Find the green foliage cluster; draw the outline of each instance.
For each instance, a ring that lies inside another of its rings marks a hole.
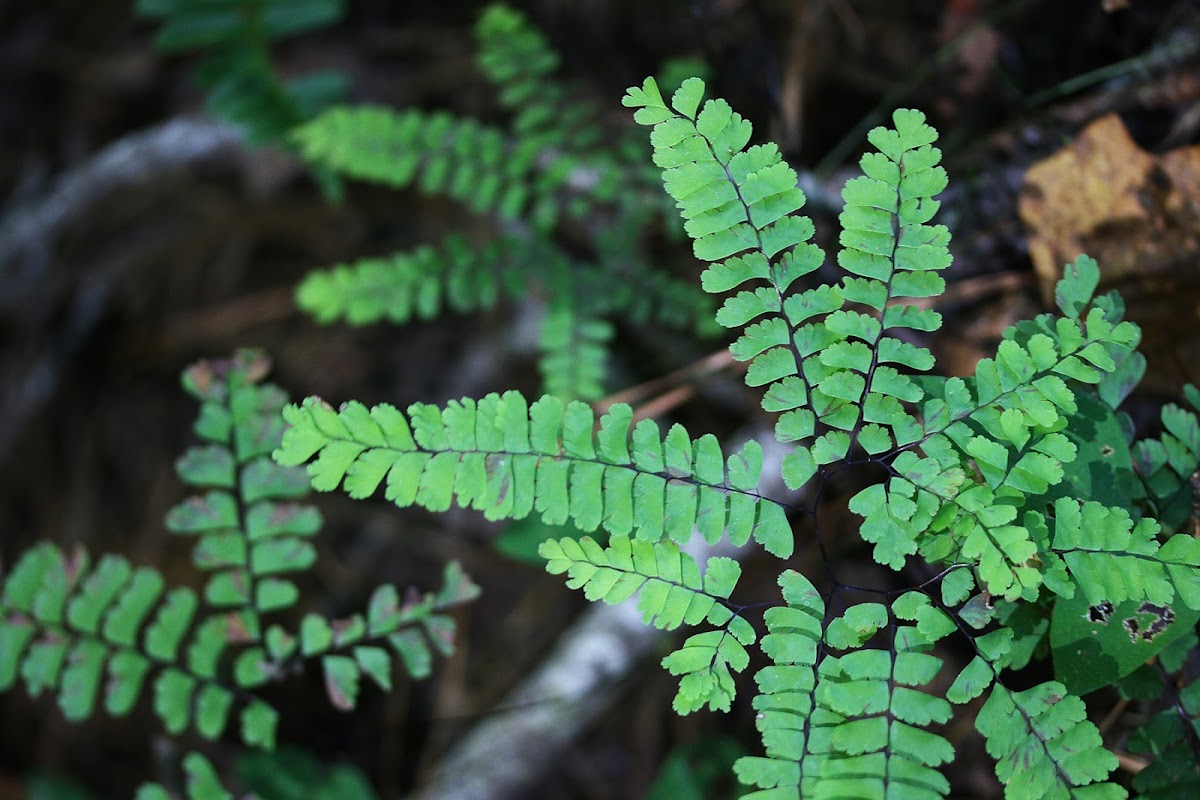
[[[487,8],[476,26],[479,66],[498,91],[500,105],[512,115],[506,126],[491,125],[443,111],[336,106],[296,130],[292,137],[309,162],[346,177],[452,197],[473,212],[491,217],[503,234],[474,246],[457,234],[442,243],[382,257],[367,258],[311,273],[298,288],[297,303],[321,322],[344,321],[352,325],[430,318],[447,310],[463,312],[492,308],[502,295],[515,299],[544,298],[539,365],[546,391],[564,398],[596,399],[603,393],[604,362],[613,333],[613,317],[703,332],[710,329],[711,308],[706,295],[650,262],[642,243],[663,205],[655,174],[646,170],[643,146],[628,128],[613,133],[600,124],[598,111],[569,86],[552,77],[559,60],[542,35],[514,10],[498,3]]]
[[[772,144],[751,144],[751,124],[690,78],[667,100],[652,78],[623,99],[650,132],[654,170],[631,129],[608,130],[598,110],[554,76],[559,58],[521,14],[491,5],[478,22],[479,63],[509,120],[500,126],[443,112],[335,106],[344,82],[330,73],[283,82],[268,60],[270,43],[336,21],[341,0],[138,0],[139,12],[164,20],[160,48],[209,53],[199,72],[214,111],[245,126],[255,142],[288,138],[332,187],[336,175],[450,197],[493,222],[498,234],[480,243],[462,237],[312,273],[297,290],[298,303],[320,322],[395,323],[540,298],[543,397],[531,401],[513,391],[438,405],[287,404],[255,353],[192,368],[183,383],[201,403],[197,445],[177,465],[181,478],[200,492],[168,514],[167,528],[192,540],[203,589],[170,588],[158,570],[43,544],[22,556],[0,586],[0,690],[22,682],[31,694],[54,693],[67,718],[128,713],[146,693],[168,733],[219,737],[235,716],[243,744],[271,750],[278,713],[254,692],[316,659],[332,704],[352,709],[364,676],[388,690],[394,659],[414,678],[429,673],[432,649],[448,650],[453,626],[443,611],[477,592],[453,564],[440,591],[403,603],[393,587],[379,587],[365,612],[340,621],[291,614],[300,594],[293,578],[313,565],[320,516],[300,502],[310,485],[442,512],[457,504],[495,520],[536,519],[591,535],[553,537],[539,548],[549,570],[596,602],[636,601],[646,623],[668,631],[697,627],[662,664],[679,682],[675,711],[730,710],[751,664],[763,754],[736,758],[734,773],[753,800],[948,796],[949,723],[972,715],[1007,798],[1179,798],[1200,792],[1200,690],[1190,678],[1200,611],[1200,390],[1162,411],[1162,437],[1138,441],[1120,405],[1143,375],[1139,336],[1116,292],[1098,296],[1099,266],[1084,255],[1068,266],[1055,294],[1058,312],[1015,324],[970,376],[942,378],[924,342],[943,322],[933,307],[951,262],[949,230],[933,222],[947,181],[934,131],[919,112],[903,109],[867,136],[872,147],[843,191],[837,283],[816,281],[824,261],[795,174]],[[618,403],[598,418],[585,401],[603,393],[604,361],[617,317],[704,332],[714,319],[738,335],[731,346],[786,452],[778,476],[794,494],[783,500],[762,494],[763,446],[752,440],[728,455],[714,436],[660,428]],[[901,575],[888,588],[851,585],[818,520],[843,479],[863,486],[846,502],[876,563]],[[694,537],[763,549],[780,560],[778,600],[743,605],[737,559],[696,557],[684,549]],[[670,204],[656,188],[660,179],[704,268],[698,289],[651,263],[644,245]],[[1148,711],[1123,743],[1104,739],[1082,697],[1109,686]],[[196,751],[183,760],[189,797],[228,797],[210,761]],[[806,577],[788,566],[799,538],[819,545],[824,573]],[[1149,763],[1129,781],[1113,779],[1120,745]],[[142,798],[167,797],[165,788],[145,786]],[[334,775],[330,786],[351,786],[354,776]],[[326,783],[313,771],[314,797]]]
[[[394,660],[414,679],[429,675],[433,650],[449,653],[455,626],[444,610],[474,598],[477,590],[454,563],[447,566],[440,591],[402,600],[395,588],[387,584],[373,591],[365,612],[333,621],[310,611],[296,623],[292,611],[301,593],[291,578],[311,568],[317,555],[311,540],[321,527],[320,513],[303,501],[311,490],[304,471],[275,464],[269,456],[282,442],[286,396],[277,386],[263,381],[270,364],[260,352],[240,351],[232,360],[200,362],[184,372],[183,386],[201,405],[194,431],[203,443],[191,447],[175,465],[181,481],[199,492],[173,507],[165,518],[168,531],[194,540],[192,562],[205,580],[200,593],[187,586],[171,587],[155,567],[134,567],[122,556],[105,555],[94,562],[83,549],[67,551],[45,542],[22,554],[0,584],[0,691],[22,682],[31,696],[55,692],[65,718],[76,721],[91,717],[100,705],[114,717],[129,714],[143,696],[151,695],[153,709],[168,734],[179,735],[190,729],[209,741],[222,735],[234,717],[242,744],[272,751],[279,712],[255,692],[298,672],[306,661],[319,661],[329,699],[340,710],[355,707],[363,676],[390,691]],[[193,798],[219,797],[213,767],[197,752],[184,759]],[[166,789],[147,785],[138,796],[147,799],[167,797]]]
[[[252,144],[281,141],[289,130],[342,98],[348,85],[344,75],[334,70],[316,71],[284,80],[272,63],[269,49],[272,43],[336,23],[344,13],[344,0],[137,0],[136,13],[163,21],[154,43],[161,50],[172,54],[199,51],[205,55],[197,71],[198,82],[206,90],[209,112],[242,126]]]
[[[647,623],[668,630],[702,625],[662,662],[679,680],[676,711],[729,710],[755,645],[770,662],[754,675],[754,705],[765,754],[739,758],[734,771],[752,799],[946,797],[951,787],[941,770],[956,754],[944,731],[955,715],[973,716],[1008,798],[1127,797],[1127,788],[1110,777],[1119,762],[1088,714],[1082,695],[1106,685],[1166,709],[1131,734],[1130,745],[1155,761],[1131,782],[1140,797],[1180,797],[1196,786],[1197,693],[1182,671],[1200,618],[1200,542],[1188,531],[1200,446],[1196,413],[1168,406],[1161,439],[1137,442],[1119,405],[1143,374],[1139,335],[1116,293],[1096,296],[1100,269],[1086,256],[1069,265],[1056,293],[1058,312],[1014,325],[970,377],[940,377],[922,338],[942,325],[930,302],[944,290],[950,233],[932,221],[947,180],[933,130],[918,111],[897,110],[891,127],[872,130],[860,170],[845,186],[838,283],[817,286],[812,279],[823,262],[795,175],[772,144],[750,145],[751,125],[722,100],[705,100],[702,81],[686,80],[668,103],[652,78],[624,98],[639,123],[652,127],[653,156],[704,269],[702,288],[724,298],[715,320],[740,332],[730,350],[776,420],[775,436],[786,449],[780,475],[798,499],[785,501],[761,495],[762,446],[752,441],[727,458],[711,434],[695,438],[676,425],[664,437],[651,421],[631,426],[631,409],[617,404],[597,420],[587,405],[546,396],[530,404],[516,392],[407,409],[349,403],[336,411],[313,397],[284,411],[289,428],[275,457],[284,465],[308,464],[313,487],[365,498],[383,485],[388,500],[440,512],[455,504],[497,519],[540,518],[609,534],[606,546],[589,537],[550,539],[540,548],[550,570],[592,599],[613,603],[635,598]],[[849,585],[817,521],[838,475],[875,479],[847,501],[877,564],[919,580],[900,590]],[[731,557],[696,558],[680,549],[695,535],[747,547],[751,539],[781,560],[780,599],[761,614],[734,600],[742,569]],[[786,567],[798,537],[818,542],[825,574],[808,577]],[[1032,684],[1016,671],[1049,658],[1055,677]]]

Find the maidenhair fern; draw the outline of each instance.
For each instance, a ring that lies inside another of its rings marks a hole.
[[[378,258],[367,258],[312,273],[297,290],[298,304],[321,322],[342,320],[354,325],[428,318],[447,310],[464,312],[493,307],[500,298],[543,298],[539,364],[546,391],[564,398],[595,399],[603,393],[605,362],[615,317],[703,331],[708,327],[712,309],[703,293],[647,261],[641,241],[661,198],[628,129],[617,133],[615,148],[597,113],[573,88],[552,78],[559,59],[541,34],[517,12],[499,3],[484,10],[476,29],[481,71],[498,88],[500,104],[513,114],[507,126],[489,125],[442,111],[369,107],[335,107],[295,131],[293,138],[309,162],[347,177],[453,197],[475,213],[493,216],[505,232],[501,238],[473,247],[457,234],[438,245]],[[576,240],[569,249],[557,233],[568,224]]]
[[[163,24],[155,39],[156,47],[167,53],[201,51],[206,55],[197,70],[198,80],[207,93],[208,110],[243,127],[249,140],[256,144],[281,141],[292,128],[341,99],[346,87],[346,76],[333,70],[308,73],[285,81],[271,62],[268,47],[277,41],[335,23],[343,15],[343,0],[137,0],[136,9],[140,15],[161,19]]]
[[[676,710],[729,709],[756,643],[771,662],[755,674],[757,720],[766,754],[739,759],[735,769],[750,798],[936,798],[952,791],[942,769],[955,755],[944,728],[958,714],[972,715],[1008,798],[1127,796],[1112,774],[1118,763],[1080,696],[1107,684],[1166,702],[1170,707],[1134,735],[1129,746],[1162,761],[1133,781],[1147,797],[1184,796],[1196,783],[1197,691],[1179,675],[1200,615],[1200,543],[1183,528],[1195,494],[1200,432],[1194,413],[1166,408],[1163,438],[1133,444],[1129,421],[1115,409],[1140,378],[1139,334],[1115,293],[1096,297],[1099,267],[1086,256],[1069,265],[1055,293],[1059,310],[1007,329],[994,357],[980,361],[972,376],[942,378],[922,338],[942,326],[929,301],[944,291],[950,233],[932,221],[947,180],[933,130],[918,111],[901,110],[868,137],[873,147],[845,187],[838,283],[818,286],[812,280],[823,261],[795,174],[772,144],[750,145],[751,125],[722,100],[703,101],[704,83],[688,79],[667,103],[652,78],[625,96],[638,122],[653,127],[654,161],[703,262],[702,288],[724,297],[716,322],[741,332],[730,348],[776,421],[775,436],[786,448],[781,478],[806,501],[792,504],[760,495],[761,447],[753,441],[727,458],[714,438],[632,421],[630,408],[617,404],[597,421],[588,405],[545,397],[530,404],[516,392],[408,409],[347,403],[338,412],[314,397],[284,411],[290,427],[275,458],[288,466],[308,462],[313,487],[365,498],[381,486],[390,501],[440,511],[456,504],[498,519],[529,516],[609,533],[608,546],[567,537],[542,544],[546,565],[591,599],[614,603],[635,597],[647,623],[666,629],[703,625],[662,662],[680,680]],[[818,542],[827,570],[812,578],[781,571],[782,602],[755,619],[733,599],[741,572],[736,561],[722,557],[699,561],[680,549],[694,535],[744,546],[752,538],[780,560],[791,557],[797,540]],[[876,562],[904,575],[927,576],[908,588],[850,586],[815,522],[835,474],[876,476],[848,501]],[[1055,678],[1032,684],[1014,672],[1052,652]]]
[[[259,688],[289,676],[306,660],[319,660],[330,701],[341,710],[354,708],[363,676],[390,691],[394,660],[415,679],[430,674],[431,648],[448,654],[452,642],[454,623],[444,610],[473,598],[477,590],[454,563],[446,567],[443,589],[402,600],[394,586],[381,586],[372,593],[365,613],[334,621],[310,612],[295,625],[292,611],[300,594],[290,577],[309,569],[317,556],[311,540],[322,524],[317,510],[301,501],[311,491],[304,472],[275,464],[268,455],[280,445],[284,427],[280,412],[287,398],[278,387],[262,381],[270,365],[260,353],[245,350],[227,362],[201,362],[184,372],[184,388],[201,403],[195,431],[203,443],[190,448],[176,465],[181,481],[200,492],[172,508],[165,519],[168,530],[194,539],[192,561],[206,578],[200,594],[186,586],[169,588],[163,575],[152,567],[134,567],[123,557],[108,554],[94,561],[85,552],[43,543],[20,556],[0,586],[0,691],[22,682],[31,696],[54,692],[65,717],[73,721],[90,718],[101,704],[111,716],[125,716],[145,697],[168,733],[178,735],[190,730],[209,740],[220,737],[233,719],[243,745],[273,750],[278,711],[255,693]],[[211,797],[215,774],[205,758],[194,753],[184,763],[193,797]],[[161,789],[147,788],[142,797],[165,797]]]

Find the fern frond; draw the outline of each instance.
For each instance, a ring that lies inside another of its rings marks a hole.
[[[274,458],[285,465],[308,463],[313,487],[326,492],[341,485],[353,497],[368,497],[386,480],[386,497],[401,506],[419,505],[433,511],[446,510],[453,503],[480,511],[489,519],[522,519],[536,510],[547,524],[571,523],[586,532],[602,526],[611,534],[687,542],[694,527],[711,543],[726,535],[735,544],[744,544],[752,536],[770,552],[785,558],[793,551],[792,534],[782,506],[761,497],[756,491],[762,464],[761,448],[753,442],[725,461],[715,437],[706,435],[693,442],[678,424],[662,438],[653,422],[645,419],[631,430],[632,410],[625,404],[616,404],[596,423],[591,407],[576,400],[567,404],[549,395],[530,406],[517,391],[449,403],[444,409],[415,403],[406,416],[386,403],[371,409],[352,401],[337,412],[314,397],[283,412],[290,428]]]
[[[568,588],[583,589],[588,600],[601,600],[610,604],[623,602],[636,594],[645,622],[666,630],[707,622],[722,629],[689,636],[682,648],[664,658],[663,664],[672,675],[683,675],[674,706],[679,713],[689,713],[707,704],[714,710],[728,710],[736,692],[732,672],[743,671],[750,661],[745,647],[757,640],[753,628],[725,605],[741,573],[739,563],[726,557],[709,558],[702,575],[695,559],[669,539],[653,543],[616,534],[604,549],[588,536],[578,540],[567,538],[546,541],[538,550],[551,574],[568,573]]]
[[[1142,600],[1159,605],[1169,605],[1175,598],[1179,586],[1179,599],[1193,609],[1200,596],[1200,547],[1194,537],[1179,533],[1160,548],[1157,537],[1160,525],[1146,517],[1135,524],[1124,508],[1108,508],[1094,501],[1083,503],[1064,497],[1054,504],[1053,531],[1049,548],[1040,554],[1045,563],[1045,581],[1048,588],[1067,598],[1073,597],[1077,587],[1092,605],[1118,604],[1128,600]],[[1029,512],[1028,526],[1045,529],[1043,518],[1036,512]]]
[[[519,111],[535,102],[547,79],[559,66],[559,58],[540,31],[530,25],[521,13],[502,3],[493,3],[484,10],[476,24],[475,33],[480,45],[478,62],[485,74],[500,90],[499,98],[505,107]]]
[[[216,666],[226,646],[235,641],[240,627],[236,616],[214,614],[196,625],[198,601],[191,589],[177,588],[163,595],[163,579],[151,568],[132,569],[123,558],[109,555],[93,566],[82,550],[68,556],[45,542],[23,554],[5,580],[0,605],[0,690],[9,690],[19,676],[33,697],[48,690],[57,692],[59,704],[67,720],[89,719],[102,695],[105,709],[115,717],[128,714],[150,681],[154,692],[154,710],[168,732],[177,734],[190,727],[211,740],[222,734],[235,702],[235,690],[217,679]],[[239,711],[244,742],[272,747],[277,713],[260,700],[253,699]]]
[[[140,15],[162,19],[164,24],[154,39],[157,47],[165,52],[205,51],[207,55],[197,71],[199,82],[208,91],[207,104],[211,112],[242,126],[253,144],[281,139],[290,129],[341,99],[348,83],[342,73],[330,70],[310,73],[285,81],[270,63],[268,48],[271,43],[338,22],[344,12],[344,0],[138,0],[136,10]]]
[[[1019,596],[1033,600],[1042,575],[1030,561],[1037,549],[1031,534],[1019,518],[1026,498],[1037,498],[1064,479],[1064,465],[1076,459],[1077,448],[1062,432],[1078,409],[1075,394],[1066,382],[1096,385],[1133,351],[1141,335],[1135,324],[1122,321],[1112,307],[1092,297],[1096,263],[1082,256],[1066,273],[1058,288],[1069,316],[1038,318],[1037,332],[1019,328],[1008,329],[994,359],[981,359],[971,383],[955,377],[942,382],[940,394],[923,403],[924,434],[916,444],[934,460],[893,461],[898,475],[939,497],[943,507],[917,547],[932,562],[967,557],[980,564],[980,577],[991,592],[1011,600]]]
[[[448,309],[458,313],[493,308],[502,294],[515,298],[523,297],[531,280],[544,283],[567,267],[552,249],[515,238],[501,238],[475,250],[460,236],[450,236],[440,247],[422,246],[413,251],[380,258],[370,258],[309,273],[296,290],[297,305],[324,324],[340,319],[354,326],[379,322],[406,323],[413,319],[432,319]]]
[[[401,188],[415,184],[425,193],[449,195],[478,213],[491,212],[508,219],[528,219],[539,231],[552,228],[558,217],[559,199],[556,193],[565,186],[569,176],[560,159],[546,158],[539,142],[532,139],[509,140],[502,129],[481,124],[470,118],[459,118],[445,112],[401,111],[366,106],[332,108],[294,130],[292,136],[305,159],[346,176]]]
[[[890,797],[938,798],[947,795],[950,784],[936,768],[953,759],[953,747],[941,736],[924,729],[927,725],[945,723],[952,713],[948,701],[921,690],[936,678],[943,661],[927,652],[933,643],[956,629],[953,622],[920,592],[909,592],[895,601],[890,610],[874,602],[851,607],[845,616],[834,620],[826,629],[826,643],[837,649],[854,648],[848,654],[824,658],[820,665],[815,708],[811,721],[809,778],[801,783],[803,797]],[[890,630],[890,650],[860,649],[865,641],[885,626]],[[915,621],[915,625],[897,624],[904,619]]]
[[[756,724],[762,736],[766,757],[746,756],[734,763],[739,782],[763,789],[743,796],[743,800],[781,800],[798,797],[802,782],[807,782],[820,769],[816,759],[809,760],[811,725],[815,707],[818,654],[824,633],[825,604],[820,594],[804,576],[788,569],[778,577],[786,605],[769,608],[764,615],[768,631],[760,645],[773,664],[759,670],[754,679],[759,691],[752,704],[757,711]]]
[[[430,319],[448,309],[459,313],[493,308],[503,296],[515,301],[532,295],[546,295],[548,304],[538,340],[543,353],[539,365],[547,392],[566,399],[595,399],[603,393],[604,365],[613,328],[604,317],[620,313],[634,320],[652,321],[676,327],[696,327],[699,314],[707,308],[702,294],[657,271],[648,269],[614,283],[614,272],[599,267],[568,263],[562,253],[545,241],[503,237],[474,250],[461,236],[451,236],[438,249],[428,246],[382,258],[370,258],[309,273],[297,289],[297,304],[323,324],[341,320],[355,326],[380,322],[405,323],[415,318]]]
[[[937,330],[941,316],[903,301],[937,295],[945,286],[936,272],[950,265],[947,229],[926,224],[938,207],[932,197],[945,187],[946,175],[937,164],[941,153],[930,145],[937,137],[918,111],[897,111],[894,130],[876,128],[868,137],[881,151],[862,158],[865,175],[846,184],[840,264],[850,274],[839,284],[792,292],[792,283],[820,266],[824,253],[809,241],[814,230],[808,218],[793,216],[806,202],[793,173],[772,144],[746,148],[751,126],[720,100],[709,101],[697,115],[704,86],[695,79],[685,82],[667,107],[652,79],[628,92],[624,103],[639,109],[634,119],[655,126],[651,138],[667,191],[676,199],[698,258],[715,262],[701,277],[706,291],[722,293],[750,285],[725,301],[716,320],[724,326],[747,328],[731,349],[736,359],[751,361],[747,384],[767,387],[763,407],[781,413],[775,432],[780,441],[798,443],[784,461],[784,481],[797,489],[821,467],[846,457],[856,442],[875,455],[918,440],[922,429],[902,404],[920,402],[925,392],[900,370],[926,371],[934,365],[930,352],[884,333],[893,329]]]
[[[1200,428],[1195,411],[1200,409],[1200,390],[1189,384],[1184,387],[1184,395],[1193,410],[1171,403],[1164,406],[1160,414],[1161,423],[1164,430],[1160,437],[1140,440],[1134,446],[1135,465],[1142,478],[1142,494],[1154,504],[1157,518],[1170,530],[1179,530],[1190,517],[1195,517],[1196,473],[1200,466]]]
[[[1119,765],[1116,756],[1104,748],[1099,730],[1088,720],[1083,700],[1067,692],[1061,683],[1050,681],[1023,691],[1013,691],[997,682],[976,717],[976,727],[984,735],[988,752],[996,761],[996,774],[1005,787],[1006,800],[1036,800],[1047,797],[1075,797],[1104,800],[1128,797],[1124,788],[1104,780]]]
[[[572,288],[593,313],[605,316],[621,314],[633,321],[707,332],[711,315],[707,295],[696,288],[643,264],[634,269],[624,262],[600,265],[568,264],[561,253],[544,242],[503,237],[474,250],[461,236],[450,236],[438,247],[426,246],[380,258],[368,258],[309,273],[297,289],[297,304],[321,323],[343,321],[354,326],[380,322],[405,323],[415,319],[432,319],[445,311],[466,312],[493,308],[503,296],[516,301],[545,290],[555,295]]]
[[[612,604],[623,602],[636,594],[646,623],[665,630],[673,630],[685,624],[694,625],[704,621],[721,626],[733,617],[732,611],[717,601],[727,600],[740,575],[740,566],[732,559],[720,557],[710,559],[703,576],[695,559],[669,540],[653,542],[616,535],[611,537],[607,547],[603,547],[589,537],[552,539],[543,543],[538,552],[547,560],[546,570],[552,574],[568,573],[568,588],[583,589],[586,598]]]
[[[273,384],[260,384],[269,369],[269,361],[260,351],[242,350],[230,361],[203,361],[184,371],[183,387],[202,404],[195,431],[208,444],[190,448],[176,465],[183,483],[209,491],[191,497],[170,509],[164,523],[173,533],[197,537],[192,559],[198,568],[212,572],[204,591],[206,602],[213,607],[239,609],[238,616],[249,638],[260,636],[260,614],[289,608],[300,595],[294,583],[280,575],[305,570],[315,562],[316,552],[309,539],[321,528],[321,517],[314,507],[294,502],[310,492],[303,470],[278,466],[269,457],[284,433],[281,412],[287,396]]]
[[[269,627],[262,641],[240,652],[233,667],[237,685],[250,688],[262,686],[287,672],[289,664],[299,659],[320,659],[325,679],[326,692],[334,706],[342,710],[351,710],[357,705],[361,677],[367,677],[387,692],[392,688],[391,676],[393,660],[396,656],[407,673],[416,680],[428,677],[432,666],[431,646],[445,657],[451,653],[455,627],[453,619],[443,612],[447,609],[474,600],[479,594],[479,588],[469,580],[456,562],[445,566],[442,589],[402,601],[394,586],[382,585],[373,592],[365,615],[355,614],[346,619],[330,620],[310,612],[303,619],[297,636],[276,625]],[[390,646],[391,654],[382,644]]]
[[[597,150],[604,137],[602,128],[597,124],[599,113],[593,104],[583,101],[565,85],[551,78],[560,61],[540,31],[533,27],[521,13],[500,2],[489,6],[480,17],[474,32],[479,44],[478,63],[486,76],[499,88],[499,99],[505,107],[515,112],[512,128],[520,136],[536,138],[543,147],[562,149],[581,153]]]
[[[841,296],[834,292],[802,293],[785,308],[783,300],[792,282],[820,266],[824,253],[808,241],[814,232],[809,220],[788,215],[802,207],[806,198],[796,186],[796,177],[772,144],[746,149],[752,126],[721,100],[711,100],[699,111],[705,85],[697,78],[683,82],[668,108],[652,78],[640,88],[631,88],[622,102],[637,109],[634,120],[653,127],[654,162],[662,169],[665,189],[677,202],[697,258],[715,262],[701,277],[705,291],[724,294],[749,282],[763,284],[727,299],[716,318],[725,327],[740,327],[754,322],[731,348],[735,358],[752,363],[745,381],[752,386],[768,385],[764,408],[795,413],[781,420],[777,433],[785,442],[810,437],[816,420],[806,408],[808,384],[797,380],[803,358],[815,351],[793,341],[793,331],[813,314],[840,309]],[[789,484],[794,488],[804,482],[789,468]],[[777,400],[772,392],[784,392]]]
[[[295,502],[310,490],[304,470],[274,464],[266,455],[281,445],[284,424],[278,412],[287,398],[276,386],[261,383],[270,364],[259,352],[242,351],[230,360],[201,362],[184,372],[183,386],[202,403],[194,430],[207,444],[191,448],[176,465],[183,482],[208,490],[174,507],[166,517],[170,530],[197,537],[192,561],[210,574],[201,599],[186,586],[165,591],[163,575],[148,567],[133,568],[124,558],[108,554],[94,564],[83,550],[68,555],[46,542],[24,553],[0,584],[0,692],[22,681],[32,696],[53,691],[67,719],[88,719],[101,701],[112,716],[127,715],[142,695],[152,691],[154,711],[170,734],[192,729],[208,740],[221,736],[231,718],[239,720],[241,741],[252,747],[273,749],[278,712],[250,691],[293,672],[303,659],[321,659],[329,698],[339,709],[353,708],[362,675],[389,689],[393,660],[399,660],[414,678],[429,674],[432,648],[447,654],[453,642],[454,621],[443,611],[474,598],[479,591],[454,563],[447,566],[440,591],[402,601],[393,586],[376,589],[366,614],[332,621],[313,613],[305,617],[297,634],[262,622],[264,615],[291,607],[297,599],[297,587],[279,575],[306,569],[316,556],[308,540],[321,523],[315,510]]]
[[[593,400],[600,397],[604,390],[605,361],[608,355],[607,345],[613,334],[612,323],[572,306],[570,294],[558,297],[546,311],[539,333],[539,346],[542,351],[539,366],[547,393],[565,399]]]
[[[635,254],[611,249],[602,244],[606,257],[592,268],[575,269],[572,278],[581,299],[593,307],[596,313],[608,316],[617,316],[635,323],[659,325],[677,330],[690,331],[701,337],[710,337],[715,331],[711,298],[698,287],[674,277],[644,262]]]

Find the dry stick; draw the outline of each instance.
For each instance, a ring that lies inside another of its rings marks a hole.
[[[549,769],[568,747],[614,701],[623,681],[669,634],[646,625],[633,599],[614,606],[597,604],[588,608],[563,636],[539,667],[448,752],[430,783],[413,796],[422,800],[496,800],[531,796],[528,789]],[[764,448],[764,474],[772,484],[762,487],[766,496],[783,497],[787,492],[778,476],[784,449],[766,429],[756,435]],[[745,549],[732,547],[726,539],[712,547],[695,535],[684,550],[701,562],[718,554],[735,558],[745,554]]]

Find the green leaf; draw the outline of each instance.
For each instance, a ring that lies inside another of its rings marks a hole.
[[[995,680],[996,674],[994,670],[983,657],[976,655],[958,675],[951,686],[947,689],[946,696],[949,701],[956,704],[965,704],[975,699],[990,687]]]
[[[1100,275],[1099,266],[1095,260],[1085,255],[1081,255],[1072,263],[1066,266],[1063,277],[1057,283],[1055,289],[1055,299],[1058,306],[1067,317],[1073,319],[1081,319],[1099,283]]]
[[[241,712],[241,739],[246,745],[267,750],[273,749],[275,745],[275,735],[278,718],[278,713],[263,701],[253,700]]]
[[[685,80],[672,97],[671,106],[681,115],[691,119],[695,118],[704,93],[705,86],[702,80],[693,77]]]
[[[400,656],[406,670],[414,679],[422,679],[429,676],[431,672],[431,655],[429,649],[421,635],[416,629],[405,629],[389,636],[388,641]]]
[[[182,481],[193,486],[233,489],[236,481],[236,464],[232,453],[225,447],[217,445],[190,448],[176,463],[176,469]]]
[[[180,642],[190,624],[198,604],[195,594],[189,589],[180,587],[168,593],[154,620],[146,630],[144,643],[146,653],[158,660],[166,662],[173,662]]]
[[[196,698],[195,721],[196,729],[204,738],[215,739],[221,734],[225,727],[233,701],[233,694],[225,688],[212,684],[205,684],[201,689]]]
[[[275,578],[268,578],[258,582],[255,588],[254,607],[259,611],[265,613],[289,608],[295,604],[299,597],[299,591],[295,584],[286,580]]]
[[[205,757],[195,752],[190,752],[183,758],[183,765],[187,788],[189,798],[197,800],[233,800],[233,796],[222,785],[215,769]]]
[[[391,678],[391,659],[386,650],[382,648],[373,646],[362,646],[353,648],[353,656],[363,674],[368,676],[385,691],[391,691],[392,687]]]
[[[67,657],[65,666],[62,673],[59,695],[59,704],[67,720],[78,721],[91,717],[99,688],[101,676],[108,651],[106,647],[98,641],[85,639],[76,643]]]
[[[1176,603],[1158,605],[1145,600],[1127,600],[1115,603],[1104,600],[1094,603],[1080,590],[1071,598],[1059,597],[1055,603],[1050,628],[1050,640],[1056,677],[1074,694],[1084,695],[1115,682],[1151,660],[1170,644],[1193,630],[1200,617],[1200,612]]]
[[[333,631],[325,618],[315,613],[305,615],[301,623],[300,644],[302,654],[306,656],[327,652],[333,646]]]
[[[1122,797],[1123,793],[1113,785],[1100,783],[1117,765],[1117,758],[1104,748],[1099,732],[1087,718],[1083,702],[1058,683],[1048,682],[1020,692],[1014,692],[999,684],[995,685],[976,718],[976,726],[985,737],[989,754],[997,759],[996,772],[1009,797],[1036,798],[1051,794],[1066,796],[1086,786],[1088,795],[1106,798]]]
[[[645,419],[629,431],[630,412],[606,415],[596,433],[591,410],[585,404],[544,397],[528,408],[520,394],[510,392],[451,404],[444,409],[418,404],[409,409],[415,439],[400,446],[370,447],[379,435],[370,431],[363,441],[348,439],[354,427],[314,398],[284,412],[291,425],[276,456],[285,464],[317,456],[311,468],[315,488],[331,488],[341,481],[352,494],[359,490],[357,466],[369,462],[372,488],[386,471],[388,497],[402,506],[416,503],[435,511],[447,510],[453,503],[483,511],[489,519],[522,518],[535,509],[549,526],[570,523],[586,531],[600,526],[613,534],[654,531],[683,541],[698,522],[695,515],[704,510],[704,536],[716,539],[718,519],[728,520],[721,530],[736,542],[734,526],[747,520],[733,510],[757,503],[757,473],[746,458],[731,456],[726,477],[717,473],[720,453],[715,441],[704,445],[703,473],[697,447],[682,428],[673,428],[664,443],[654,422]],[[307,544],[271,544],[272,564],[285,546],[295,552],[273,568],[302,569],[313,557]],[[760,515],[770,524],[758,531],[778,549],[787,544],[774,513]],[[408,430],[399,417],[379,427],[385,437],[394,426]],[[493,447],[518,449],[479,452],[479,439]],[[258,544],[251,555],[256,569],[264,568],[269,559],[255,560]],[[342,411],[358,419],[362,411]],[[376,406],[369,418],[381,417]]]
[[[947,572],[941,583],[941,592],[942,602],[948,606],[954,606],[966,600],[975,586],[974,574],[968,569],[957,569]]]
[[[669,540],[653,543],[624,536],[613,536],[605,549],[590,538],[547,540],[538,551],[547,562],[546,569],[552,574],[567,574],[569,588],[583,588],[586,598],[616,604],[638,595],[638,605],[646,622],[665,629],[674,629],[685,623],[694,625],[707,619],[712,624],[723,625],[731,616],[730,611],[715,601],[727,598],[741,572],[735,562],[719,559],[709,562],[718,572],[717,578],[705,582],[694,559]]]
[[[112,716],[123,716],[131,710],[138,700],[151,665],[149,660],[137,653],[127,650],[118,650],[108,659],[108,680],[104,688],[105,708]]]
[[[162,721],[167,732],[178,736],[187,726],[191,719],[192,696],[197,683],[194,678],[170,666],[160,673],[154,684],[154,710]]]
[[[240,523],[236,500],[230,492],[214,490],[202,496],[195,496],[172,508],[166,516],[165,523],[168,529],[174,533],[193,534],[239,527]]]
[[[326,693],[334,707],[344,711],[352,710],[355,706],[358,698],[360,669],[358,663],[351,657],[339,655],[326,655],[322,659]]]

